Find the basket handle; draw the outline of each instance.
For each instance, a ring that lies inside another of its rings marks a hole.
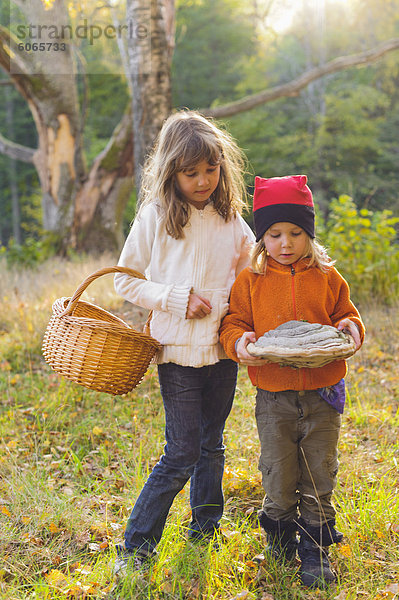
[[[77,304],[82,294],[91,283],[98,278],[104,275],[112,273],[124,273],[133,277],[141,279],[146,279],[144,275],[139,272],[129,268],[120,266],[114,266],[110,267],[106,267],[94,272],[85,279],[76,290],[69,302],[66,308],[58,317],[66,316],[72,313],[73,310]]]

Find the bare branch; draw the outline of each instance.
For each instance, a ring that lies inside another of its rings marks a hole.
[[[21,145],[6,139],[0,134],[0,154],[3,154],[13,159],[21,161],[27,163],[33,163],[33,158],[35,153],[34,149]]]
[[[295,79],[287,83],[273,87],[231,103],[213,108],[206,108],[201,110],[201,113],[209,117],[222,118],[234,115],[248,110],[282,97],[290,97],[297,96],[299,92],[313,81],[329,74],[347,69],[354,66],[358,66],[367,65],[378,60],[386,54],[392,51],[399,49],[399,38],[394,38],[379,45],[374,48],[360,53],[347,56],[341,56],[323,65],[310,69]]]
[[[93,218],[96,210],[103,199],[121,186],[130,191],[133,185],[134,164],[133,159],[133,141],[132,126],[131,103],[129,102],[128,108],[113,133],[107,145],[103,150],[94,160],[87,178],[82,187],[78,192],[75,199],[74,225],[79,229],[88,226]]]

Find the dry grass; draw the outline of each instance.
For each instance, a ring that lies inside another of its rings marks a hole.
[[[226,428],[227,462],[225,477],[226,509],[222,524],[226,538],[219,553],[208,547],[189,547],[184,537],[189,517],[188,490],[181,493],[174,503],[159,550],[159,559],[146,578],[135,577],[118,586],[109,568],[115,542],[121,538],[129,509],[163,447],[163,413],[155,369],[150,369],[143,384],[127,396],[115,398],[89,391],[59,378],[41,361],[40,341],[51,312],[51,304],[59,296],[69,296],[90,272],[114,262],[114,257],[102,257],[97,260],[72,263],[52,261],[32,272],[10,273],[0,266],[0,392],[2,400],[0,411],[0,597],[8,600],[73,598],[223,600],[290,600],[314,598],[343,600],[399,598],[399,483],[398,474],[399,376],[397,368],[399,322],[397,309],[375,306],[362,309],[369,335],[362,351],[351,360],[348,380],[349,400],[344,417],[340,447],[340,470],[336,496],[339,528],[345,533],[345,542],[333,550],[333,560],[340,579],[335,589],[312,593],[300,587],[295,566],[284,569],[267,561],[260,570],[251,559],[262,550],[264,541],[254,519],[263,494],[257,468],[258,442],[254,418],[254,391],[241,369],[235,404]],[[113,291],[112,275],[90,288],[88,300],[123,314],[127,309]]]

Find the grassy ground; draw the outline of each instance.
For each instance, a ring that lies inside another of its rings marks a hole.
[[[142,385],[125,397],[114,397],[89,391],[59,377],[48,368],[40,356],[40,343],[55,298],[70,295],[85,276],[101,266],[115,262],[110,256],[97,261],[76,263],[50,262],[33,272],[10,273],[0,264],[0,597],[9,600],[83,598],[125,599],[290,600],[314,598],[342,600],[399,598],[399,554],[398,399],[399,377],[397,366],[399,321],[397,310],[376,306],[362,309],[369,335],[361,352],[350,361],[349,398],[344,418],[340,446],[340,473],[335,498],[338,514],[338,527],[346,535],[343,543],[332,550],[333,562],[339,576],[338,585],[329,590],[308,592],[299,585],[295,566],[283,567],[266,561],[260,567],[251,559],[262,551],[264,541],[255,519],[263,494],[257,469],[258,443],[254,419],[254,392],[243,369],[240,374],[235,404],[226,428],[227,464],[224,481],[226,508],[222,524],[225,539],[218,553],[209,546],[192,547],[186,543],[186,530],[189,519],[188,490],[179,494],[173,506],[155,565],[145,577],[132,577],[120,585],[113,578],[110,567],[116,542],[121,540],[129,509],[163,448],[163,414],[155,369],[151,367]],[[110,275],[89,288],[86,298],[111,310],[124,314],[126,308],[114,293]]]

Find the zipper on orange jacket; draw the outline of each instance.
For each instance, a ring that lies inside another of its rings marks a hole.
[[[294,277],[295,275],[295,269],[291,264],[291,288],[292,296],[293,308],[294,320],[298,319],[297,318],[296,308],[295,289]]]
[[[293,265],[291,265],[291,291],[292,295],[293,309],[294,319],[297,320],[297,311],[295,293],[295,284],[294,279],[295,273],[295,269]],[[303,389],[306,389],[306,375],[304,370],[303,368],[299,370],[301,370],[302,380]]]

